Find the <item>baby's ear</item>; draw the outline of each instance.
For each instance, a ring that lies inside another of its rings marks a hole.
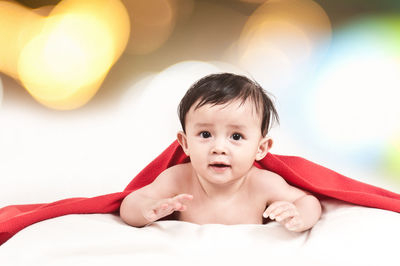
[[[254,158],[258,161],[261,160],[266,156],[268,152],[271,148],[273,143],[273,141],[270,137],[266,136],[260,141],[256,156],[256,158]]]
[[[187,140],[186,134],[182,131],[179,131],[177,134],[177,139],[183,150],[188,157],[189,155]]]

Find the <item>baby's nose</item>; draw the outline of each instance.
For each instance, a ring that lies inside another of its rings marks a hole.
[[[227,152],[225,144],[223,140],[216,140],[212,149],[212,154],[224,154],[224,156]]]
[[[221,154],[225,155],[226,154],[225,150],[219,149],[213,149],[212,153],[215,154]]]

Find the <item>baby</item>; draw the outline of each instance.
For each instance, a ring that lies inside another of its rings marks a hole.
[[[177,133],[177,138],[184,151],[190,158],[190,162],[168,168],[157,177],[154,182],[129,194],[122,202],[120,210],[121,218],[128,224],[138,227],[147,225],[155,221],[172,215],[174,219],[200,224],[216,223],[221,224],[263,224],[263,218],[275,220],[289,230],[299,232],[309,229],[319,220],[321,213],[321,206],[318,199],[308,193],[286,183],[284,179],[275,173],[255,167],[254,162],[265,157],[272,145],[272,140],[267,134],[273,119],[278,120],[277,112],[272,102],[261,87],[256,83],[243,76],[227,73],[206,76],[194,84],[186,93],[179,106],[179,115],[183,131]]]

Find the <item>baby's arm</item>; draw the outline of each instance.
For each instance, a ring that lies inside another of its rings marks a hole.
[[[270,182],[269,191],[271,191],[270,198],[271,205],[269,205],[264,213],[264,217],[275,220],[283,225],[289,230],[297,232],[301,232],[309,229],[314,226],[321,216],[321,206],[319,200],[314,196],[288,184],[286,182],[283,178],[275,174]]]
[[[177,194],[177,188],[179,184],[175,175],[177,171],[168,169],[159,175],[154,182],[129,194],[122,202],[120,209],[120,215],[123,221],[128,224],[137,227],[141,227],[164,217],[176,211],[184,211],[186,208],[185,202],[192,199],[194,196],[187,194]]]

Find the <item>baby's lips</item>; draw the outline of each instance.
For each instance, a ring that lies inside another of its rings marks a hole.
[[[210,166],[219,167],[230,167],[230,164],[225,162],[220,161],[216,161],[214,162],[213,162],[209,164]]]

